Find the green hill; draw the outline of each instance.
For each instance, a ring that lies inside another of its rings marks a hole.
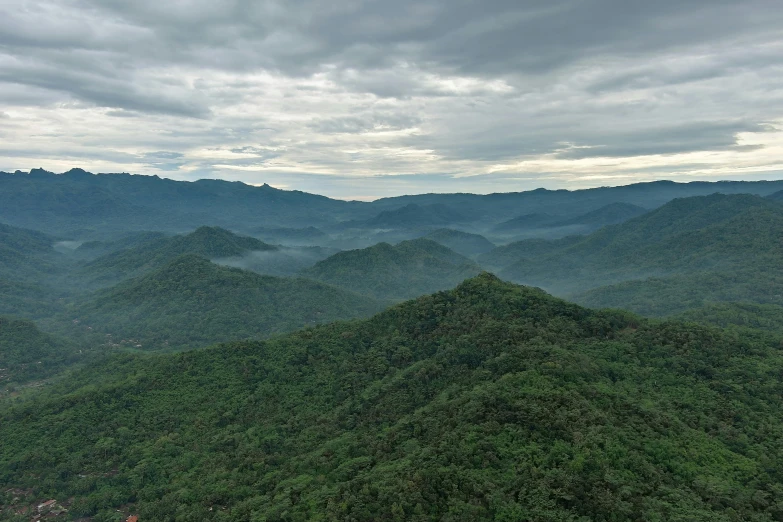
[[[558,219],[556,217],[546,213],[531,213],[521,215],[498,224],[492,230],[498,232],[507,233],[551,226],[549,225]]]
[[[538,238],[527,239],[500,246],[478,257],[477,261],[484,267],[491,270],[500,270],[522,260],[529,260],[543,257],[562,250],[583,240],[582,236],[575,235],[553,240],[549,240]]]
[[[267,521],[300,520],[521,520],[580,521],[584,520],[773,521],[783,517],[779,494],[783,487],[783,405],[779,390],[783,361],[778,343],[752,341],[717,329],[676,322],[651,322],[620,312],[588,310],[551,297],[538,290],[507,284],[485,274],[446,291],[396,306],[367,321],[329,325],[266,342],[245,342],[168,356],[121,356],[87,369],[19,407],[0,409],[0,490],[4,492],[5,519],[14,520],[11,510],[53,498],[68,506],[70,516],[108,520],[138,513],[140,520]]]
[[[75,256],[86,259],[92,259],[115,252],[139,246],[145,243],[163,239],[167,236],[161,232],[135,232],[123,235],[117,239],[109,240],[95,240],[82,242],[72,252]]]
[[[777,305],[762,305],[753,303],[731,302],[715,303],[700,308],[688,310],[680,315],[681,319],[705,324],[709,324],[724,328],[739,328],[745,330],[759,330],[783,334],[783,306]]]
[[[619,202],[615,202],[579,216],[554,223],[552,226],[558,227],[563,226],[581,225],[593,229],[612,224],[617,224],[646,213],[648,210],[642,207],[628,203]]]
[[[496,246],[483,236],[458,230],[443,228],[427,234],[425,238],[436,242],[464,256],[468,257],[486,253]]]
[[[211,259],[241,256],[250,252],[261,252],[276,251],[277,247],[269,245],[255,238],[240,236],[222,228],[203,226],[189,234],[162,238],[146,242],[134,247],[116,251],[87,263],[82,271],[83,276],[92,280],[114,282],[136,276],[162,266],[181,255],[192,254]]]
[[[84,360],[88,354],[67,341],[42,332],[37,327],[33,322],[5,317],[0,317],[0,396],[8,384],[23,383],[31,380],[45,378],[61,370],[67,365]]]
[[[56,268],[59,256],[53,247],[54,238],[39,232],[15,227],[0,223],[0,277],[16,279],[25,279],[38,278]]]
[[[315,264],[313,267],[302,272],[304,276],[325,282],[379,299],[401,300],[452,287],[467,278],[475,275],[481,271],[476,264],[446,247],[428,239],[418,239],[402,242],[394,246],[387,243],[380,243],[368,248],[341,252]]]
[[[569,246],[533,259],[523,259],[503,270],[501,276],[515,281],[538,286],[560,293],[570,293],[629,280],[718,270],[727,271],[750,266],[771,266],[781,260],[781,245],[777,239],[783,222],[783,207],[757,196],[715,194],[710,196],[674,200],[660,208],[621,224],[606,227]]]
[[[775,201],[783,201],[783,190],[776,192],[767,196],[768,199]]]
[[[596,288],[573,295],[574,300],[586,306],[599,307],[625,308],[647,316],[668,316],[678,314],[694,308],[698,308],[721,302],[748,302],[783,305],[783,276],[775,265],[766,266],[749,263],[749,267],[726,271],[718,270],[626,281]]]
[[[369,316],[382,308],[377,302],[318,282],[298,279],[264,276],[238,269],[219,266],[195,255],[187,255],[178,258],[158,270],[100,292],[87,303],[77,307],[71,312],[72,318],[80,321],[81,327],[90,326],[95,332],[112,335],[109,343],[154,350],[193,348],[221,341],[263,337],[329,321]]]

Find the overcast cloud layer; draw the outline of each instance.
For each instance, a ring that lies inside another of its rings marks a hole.
[[[778,0],[525,0],[401,0],[389,1],[327,0],[246,1],[242,0],[18,0],[0,3],[0,170],[43,168],[60,172],[76,166],[96,172],[135,172],[184,179],[214,177],[360,199],[407,193],[472,191],[486,192],[615,185],[651,179],[778,179],[783,177],[783,3]]]

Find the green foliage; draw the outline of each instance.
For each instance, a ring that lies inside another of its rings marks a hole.
[[[491,270],[500,270],[522,260],[528,260],[545,257],[562,250],[583,240],[583,236],[574,235],[554,240],[537,238],[521,240],[498,247],[478,257],[477,261],[484,267]]]
[[[780,242],[776,239],[783,224],[783,207],[760,197],[745,195],[728,196],[716,194],[710,196],[675,200],[656,210],[618,225],[608,226],[578,242],[533,259],[523,259],[501,271],[502,277],[518,282],[536,285],[561,294],[570,294],[609,284],[636,279],[698,273],[706,271],[725,272],[752,268],[756,270],[777,266],[783,261]]]
[[[244,342],[168,356],[118,356],[62,381],[33,401],[0,411],[0,486],[20,489],[32,498],[72,498],[71,517],[106,516],[125,505],[148,521],[417,520],[552,520],[771,521],[783,518],[783,453],[783,405],[779,380],[783,365],[780,345],[689,323],[651,322],[624,312],[587,310],[530,288],[516,287],[484,274],[451,290],[399,305],[367,321],[322,326],[266,342]]]
[[[452,287],[466,278],[476,275],[482,270],[473,262],[442,245],[427,239],[418,239],[402,242],[394,246],[387,243],[380,243],[368,248],[341,252],[317,263],[311,268],[302,272],[303,275],[379,299],[400,300]]]
[[[88,355],[71,343],[42,332],[31,321],[0,317],[0,393],[5,391],[5,385],[12,383],[21,383],[50,376],[61,370],[66,366],[85,359]]]
[[[91,259],[122,250],[139,246],[145,243],[166,238],[163,232],[136,232],[127,234],[117,239],[109,240],[94,240],[84,242],[74,249],[73,255],[82,258]]]
[[[763,305],[752,303],[723,302],[725,303],[714,303],[700,308],[688,310],[680,315],[680,319],[706,324],[711,324],[723,328],[737,328],[759,330],[783,334],[783,306],[775,305]]]
[[[178,258],[162,268],[139,278],[102,291],[70,312],[70,317],[79,320],[79,328],[89,327],[100,334],[111,334],[107,344],[156,350],[194,348],[221,341],[266,337],[311,325],[343,319],[368,316],[380,310],[381,303],[325,284],[298,278],[281,278],[261,275],[238,269],[219,266],[195,255],[186,255]]]
[[[708,271],[689,274],[629,281],[601,287],[572,296],[574,300],[583,305],[598,308],[625,308],[646,316],[660,317],[679,314],[691,309],[704,307],[714,303],[745,301],[767,304],[783,304],[783,274],[774,266],[754,266],[753,259],[749,258],[747,267],[727,272],[719,271]]]
[[[162,266],[181,255],[190,254],[201,256],[209,259],[233,257],[256,251],[276,251],[277,247],[272,246],[254,238],[236,235],[229,231],[218,227],[208,227],[204,226],[189,234],[162,238],[144,243],[134,247],[113,252],[88,263],[82,271],[82,277],[99,281],[112,282],[139,275]]]
[[[54,269],[57,254],[52,247],[54,239],[39,232],[14,227],[0,224],[0,277],[13,278],[19,280],[29,280]]]

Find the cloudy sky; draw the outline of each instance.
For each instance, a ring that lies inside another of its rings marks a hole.
[[[783,179],[783,3],[779,0],[280,0],[0,0],[0,171],[42,167],[59,172],[78,166],[94,172],[134,172],[189,180],[214,177],[360,199],[420,192],[489,192],[616,185],[651,179]]]

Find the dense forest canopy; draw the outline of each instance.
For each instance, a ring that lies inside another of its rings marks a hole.
[[[305,193],[210,180],[183,182],[126,174],[96,175],[76,169],[59,176],[42,170],[0,176],[0,390],[0,519],[22,521],[36,514],[60,520],[117,521],[137,514],[142,521],[241,520],[683,520],[783,521],[781,467],[783,344],[783,229],[782,182],[650,183],[576,191],[542,190],[503,194],[429,194],[350,203]]]
[[[780,447],[783,425],[779,375],[783,368],[779,341],[750,340],[717,329],[679,322],[653,322],[619,311],[591,311],[549,296],[539,290],[506,284],[485,273],[451,290],[399,305],[369,320],[318,327],[272,341],[232,344],[178,355],[118,357],[89,368],[26,403],[4,410],[0,424],[2,482],[35,498],[71,499],[71,516],[112,517],[118,507],[138,513],[142,520],[452,519],[457,520],[778,520],[783,514],[778,495],[783,483]]]

